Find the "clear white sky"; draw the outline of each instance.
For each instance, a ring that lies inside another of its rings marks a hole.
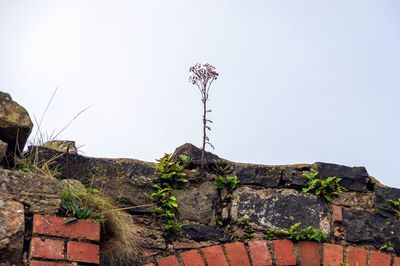
[[[0,89],[9,93],[34,116],[40,118],[55,87],[59,88],[42,126],[47,132],[58,131],[85,107],[94,104],[92,108],[81,115],[59,138],[77,141],[86,155],[100,157],[125,157],[153,161],[188,141],[200,147],[202,141],[201,104],[199,91],[188,82],[190,66],[197,62],[213,64],[221,75],[211,88],[209,106],[213,111],[209,116],[214,122],[209,137],[216,148],[214,152],[224,158],[235,161],[268,164],[311,163],[321,161],[354,166],[365,166],[370,174],[385,184],[400,188],[400,126],[399,122],[400,106],[400,0],[333,0],[329,1],[249,0],[206,0],[102,1],[98,0],[56,1],[0,0]]]

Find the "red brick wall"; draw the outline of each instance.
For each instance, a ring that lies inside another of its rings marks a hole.
[[[272,241],[262,240],[254,240],[247,243],[237,242],[198,249],[194,249],[170,256],[145,264],[145,266],[203,266],[207,265],[212,266],[225,266],[223,265],[240,266],[250,265],[257,266],[280,265],[296,265],[317,266],[322,265],[327,266],[331,265],[340,266],[342,262],[347,263],[351,266],[364,266],[368,265],[373,266],[400,266],[400,258],[381,252],[354,247],[346,247],[339,245],[326,243],[320,244],[316,242],[307,241],[293,242],[289,240],[276,240]]]
[[[41,215],[35,214],[33,222],[33,234],[30,247],[30,266],[41,266],[76,265],[76,263],[90,263],[99,264],[99,252],[100,230],[99,224],[90,220],[80,220],[70,223],[64,224],[65,218]]]

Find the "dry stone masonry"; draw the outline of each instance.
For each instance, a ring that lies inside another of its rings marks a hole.
[[[174,235],[164,235],[165,222],[157,218],[152,202],[146,195],[154,192],[153,185],[160,183],[156,174],[158,164],[131,159],[116,159],[94,158],[80,155],[71,141],[60,141],[67,144],[67,149],[53,149],[55,142],[45,145],[32,147],[41,161],[53,160],[50,166],[60,171],[59,179],[37,174],[22,172],[12,168],[3,160],[0,170],[0,265],[110,265],[110,259],[101,250],[101,234],[99,225],[85,220],[64,224],[65,218],[59,217],[62,185],[60,179],[73,179],[80,186],[85,185],[101,191],[102,195],[112,198],[117,207],[125,208],[137,233],[131,255],[136,258],[134,265],[303,265],[372,265],[391,265],[400,266],[400,209],[390,202],[400,199],[400,189],[386,187],[370,176],[364,167],[352,167],[320,162],[309,164],[283,165],[278,166],[237,163],[224,160],[231,165],[232,174],[237,176],[239,184],[232,189],[225,187],[216,188],[214,182],[218,176],[213,172],[214,160],[220,160],[219,156],[206,152],[208,174],[202,177],[194,169],[199,169],[201,161],[201,150],[191,144],[185,144],[177,148],[171,157],[179,161],[179,155],[187,155],[192,159],[187,170],[187,182],[184,189],[171,191],[177,202],[176,221],[182,225],[179,232]],[[32,128],[28,113],[5,93],[0,93],[0,158],[6,146],[9,152],[18,145],[23,147]],[[329,177],[341,178],[340,185],[348,189],[337,196],[332,196],[332,202],[312,192],[305,193],[301,190],[308,185],[306,175],[313,171],[318,171],[317,179],[325,180]],[[288,231],[298,223],[297,231],[310,227],[325,234],[327,238],[322,242],[288,239],[289,235],[271,235],[271,232]]]

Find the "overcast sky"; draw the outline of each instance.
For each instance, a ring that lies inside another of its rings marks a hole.
[[[220,75],[211,88],[209,106],[213,110],[209,118],[214,121],[209,137],[215,148],[214,153],[229,160],[252,163],[275,164],[311,163],[319,161],[355,166],[365,166],[370,174],[386,185],[400,187],[400,126],[399,122],[400,106],[400,1],[396,0],[268,1],[209,0],[102,1],[98,0],[60,1],[0,0],[0,90],[6,91],[34,117],[40,118],[55,88],[59,87],[42,125],[44,132],[60,131],[79,111],[90,105],[95,105],[80,115],[57,139],[76,140],[84,155],[98,157],[123,157],[151,161],[173,151],[178,146],[190,141],[200,148],[202,141],[202,105],[199,91],[188,82],[189,67],[197,62],[214,64]]]

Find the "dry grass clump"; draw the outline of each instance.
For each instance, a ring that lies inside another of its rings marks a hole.
[[[103,195],[100,196],[100,191],[90,188],[85,188],[78,180],[63,180],[63,191],[67,190],[78,200],[79,204],[82,209],[88,206],[92,207],[94,211],[88,215],[89,219],[93,217],[102,224],[101,255],[107,265],[136,265],[140,262],[137,255],[140,251],[140,247],[137,243],[138,233],[129,214],[124,211],[124,208],[120,208],[116,207],[112,200]]]

